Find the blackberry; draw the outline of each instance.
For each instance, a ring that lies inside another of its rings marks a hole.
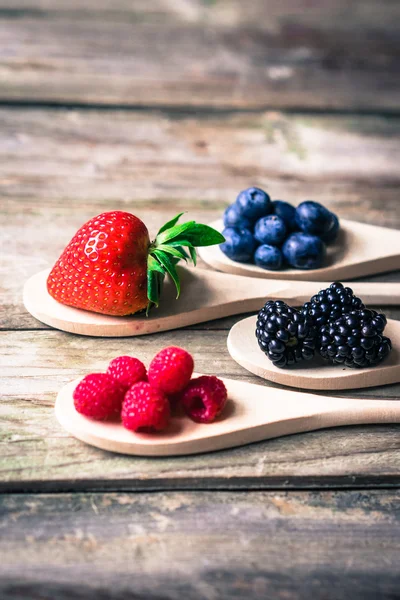
[[[282,368],[304,360],[311,360],[315,354],[317,331],[312,320],[308,315],[304,315],[299,311],[289,306],[282,301],[268,301],[258,314],[256,329],[256,335],[260,348],[275,365]]]
[[[380,362],[390,353],[392,346],[390,339],[382,335],[386,324],[386,316],[373,310],[363,309],[348,312],[335,321],[322,326],[319,333],[319,352],[323,358],[337,364],[352,368],[362,368],[374,366]]]
[[[359,310],[364,308],[362,300],[354,295],[352,289],[348,287],[344,287],[342,283],[338,282],[334,282],[328,287],[312,297],[310,301],[304,304],[301,310],[302,314],[311,317],[317,329],[326,324],[337,320],[344,314],[348,313],[354,310]]]

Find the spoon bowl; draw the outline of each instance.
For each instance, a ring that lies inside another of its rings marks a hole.
[[[101,449],[124,454],[144,456],[170,456],[194,454],[238,446],[280,436],[330,427],[372,423],[400,423],[400,401],[386,400],[367,400],[331,397],[268,387],[224,378],[229,400],[220,418],[211,424],[197,424],[186,417],[172,418],[169,426],[163,433],[134,433],[125,429],[120,422],[99,422],[80,415],[74,408],[73,391],[80,380],[72,381],[61,389],[57,397],[55,407],[56,417],[63,428],[80,440]]]
[[[230,331],[227,342],[228,350],[232,358],[243,367],[255,375],[274,382],[292,387],[314,390],[339,390],[371,387],[381,385],[396,383],[400,382],[400,321],[388,320],[384,334],[391,339],[393,347],[388,357],[377,366],[359,369],[348,368],[343,365],[333,365],[325,363],[320,357],[316,357],[311,361],[306,361],[284,369],[275,366],[259,348],[255,333],[257,316],[253,316],[242,320],[235,324]]]
[[[256,265],[236,262],[228,258],[218,246],[203,247],[199,249],[199,254],[205,263],[218,271],[245,276],[259,278],[311,281],[326,281],[345,280],[400,269],[400,231],[347,220],[341,220],[341,231],[335,244],[327,247],[327,254],[325,265],[318,269],[309,270],[287,269],[280,271],[273,271],[264,269]],[[220,232],[224,229],[223,221],[219,220],[209,224]]]

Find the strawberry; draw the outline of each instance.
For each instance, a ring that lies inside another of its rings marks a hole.
[[[118,316],[130,315],[159,304],[164,276],[168,273],[176,286],[178,298],[180,291],[180,283],[176,264],[182,259],[186,261],[190,259],[196,264],[196,252],[195,247],[219,244],[224,241],[223,236],[212,228],[192,221],[176,225],[183,212],[161,227],[155,240],[150,244],[148,231],[144,223],[134,215],[123,211],[114,211],[101,214],[91,219],[80,228],[63,252],[48,276],[47,287],[49,294],[57,301],[77,308],[109,315]]]

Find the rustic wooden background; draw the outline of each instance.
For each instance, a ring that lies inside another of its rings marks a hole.
[[[64,383],[90,370],[102,369],[117,354],[136,353],[148,361],[157,350],[171,343],[186,347],[195,354],[197,370],[252,381],[257,380],[231,360],[225,348],[227,331],[239,316],[158,335],[134,339],[89,339],[51,330],[28,315],[21,302],[22,283],[32,274],[51,265],[80,224],[98,212],[116,208],[132,211],[143,219],[152,232],[180,209],[205,222],[218,216],[239,190],[257,183],[273,196],[298,202],[309,197],[325,203],[343,217],[400,229],[399,181],[400,147],[400,3],[395,0],[37,0],[0,0],[0,177],[1,259],[0,546],[0,598],[113,598],[194,599],[261,598],[359,600],[400,598],[400,426],[355,427],[298,435],[208,455],[164,460],[116,456],[87,446],[68,436],[57,424],[52,410],[56,393]],[[400,384],[355,392],[354,396],[400,398]],[[400,281],[399,271],[370,279]],[[400,319],[399,307],[387,310],[389,316]],[[274,386],[265,384],[272,399]]]

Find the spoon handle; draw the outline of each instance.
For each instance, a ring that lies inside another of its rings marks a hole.
[[[134,433],[123,428],[121,424],[95,421],[82,416],[74,408],[73,391],[80,380],[70,382],[60,390],[55,403],[55,411],[58,420],[67,431],[82,441],[103,449],[126,454],[148,456],[170,456],[192,454],[232,447],[286,435],[337,426],[370,423],[400,423],[400,401],[339,398],[263,386],[242,381],[222,378],[227,388],[229,401],[221,418],[208,425],[199,425],[188,419],[172,418],[170,428],[161,435]]]
[[[400,304],[400,282],[379,283],[359,282],[350,282],[345,285],[352,288],[355,295],[361,297],[365,305],[395,305]],[[279,290],[280,297],[281,299],[290,301],[295,304],[297,303],[301,304],[308,300],[320,290],[329,286],[329,282],[326,283],[318,282],[290,281],[285,283],[284,289]]]
[[[377,424],[400,423],[400,401],[392,400],[365,400],[331,397],[301,393],[295,393],[284,390],[279,390],[281,398],[279,403],[274,405],[269,402],[258,402],[258,410],[251,415],[248,423],[238,423],[237,432],[231,431],[230,439],[224,439],[226,445],[222,446],[222,440],[219,440],[218,447],[227,447],[231,445],[240,445],[236,442],[246,443],[279,437],[285,435],[311,431],[340,426],[368,424]],[[236,434],[239,439],[234,439]]]
[[[384,423],[400,423],[400,400],[389,400],[361,399],[340,398],[323,398],[327,405],[325,409],[320,416],[329,423],[332,419],[333,425]]]

